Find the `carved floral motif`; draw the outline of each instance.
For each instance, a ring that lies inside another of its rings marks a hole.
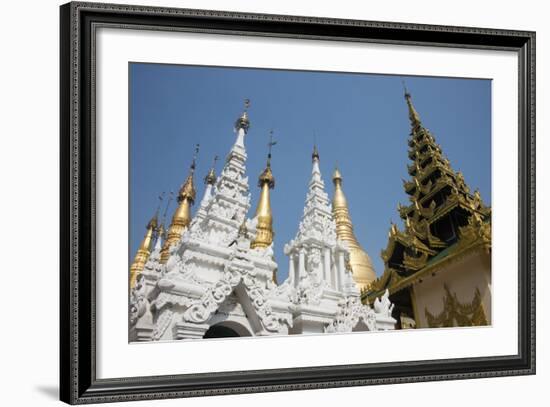
[[[477,286],[472,301],[468,303],[461,303],[458,299],[456,293],[451,293],[447,285],[444,285],[445,295],[443,299],[444,308],[442,312],[436,315],[431,314],[425,307],[425,314],[429,327],[433,328],[440,327],[467,326],[483,326],[488,324],[481,298],[481,294]]]
[[[359,322],[363,321],[369,331],[373,331],[376,330],[376,314],[374,310],[367,305],[363,305],[357,297],[348,297],[339,303],[338,307],[338,311],[333,321],[325,327],[325,332],[329,333],[342,332],[352,332]]]

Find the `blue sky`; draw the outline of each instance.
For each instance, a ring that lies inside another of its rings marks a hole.
[[[479,188],[485,203],[491,204],[491,80],[400,76],[187,66],[132,63],[130,67],[130,258],[134,256],[145,231],[145,226],[157,207],[158,195],[164,191],[177,191],[187,175],[195,143],[201,144],[196,171],[197,205],[204,191],[203,180],[215,155],[222,157],[215,170],[219,174],[223,160],[235,140],[233,124],[242,111],[243,100],[249,97],[251,126],[245,141],[248,155],[247,168],[252,196],[252,205],[249,216],[253,216],[259,194],[257,178],[265,165],[269,132],[272,128],[277,145],[273,149],[272,167],[277,184],[271,195],[274,220],[276,261],[279,265],[279,282],[287,277],[287,259],[283,252],[283,245],[294,237],[302,214],[311,170],[311,152],[315,137],[320,153],[322,174],[327,192],[332,198],[333,187],[331,176],[336,163],[340,169],[357,238],[372,259],[378,276],[384,271],[380,251],[386,247],[390,220],[402,225],[396,210],[398,202],[409,204],[400,179],[407,178],[407,141],[410,130],[407,109],[403,96],[402,78],[405,81],[423,123],[432,133],[455,169],[463,172],[466,181],[472,189]],[[169,223],[174,207],[173,202],[168,215]]]

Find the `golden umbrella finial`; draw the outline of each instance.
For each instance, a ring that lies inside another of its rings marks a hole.
[[[216,179],[215,169],[217,161],[219,160],[219,156],[215,154],[212,165],[209,171],[204,180],[205,184],[212,185],[215,183]]]
[[[273,130],[271,130],[268,145],[268,155],[266,167],[259,177],[259,187],[261,188],[260,197],[256,211],[257,225],[257,231],[256,236],[251,245],[253,249],[257,248],[264,249],[273,243],[273,222],[272,211],[270,203],[270,194],[269,190],[274,188],[275,184],[275,180],[272,173],[271,166],[271,161],[272,147],[277,143],[273,139]]]
[[[194,185],[193,177],[196,166],[196,159],[199,151],[200,145],[196,143],[194,153],[188,176],[182,185],[177,196],[178,206],[173,214],[172,221],[168,230],[167,236],[161,251],[161,263],[165,264],[169,257],[169,248],[180,240],[185,230],[191,222],[191,206],[194,202],[196,197],[196,191]]]
[[[235,130],[239,130],[240,129],[244,130],[245,134],[247,132],[250,126],[250,122],[248,116],[248,110],[250,106],[250,99],[246,98],[245,100],[244,98],[244,108],[243,112],[240,117],[236,120],[235,125]]]

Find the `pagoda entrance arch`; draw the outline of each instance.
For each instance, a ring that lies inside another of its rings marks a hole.
[[[224,322],[217,323],[209,327],[202,338],[214,338],[237,337],[241,337],[252,336],[251,332],[243,325],[238,322],[234,321],[222,321]]]

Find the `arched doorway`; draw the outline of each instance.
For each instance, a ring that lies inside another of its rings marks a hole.
[[[234,330],[226,326],[220,325],[214,325],[209,328],[204,335],[203,338],[218,338],[235,337],[239,337],[240,335]]]
[[[241,337],[252,336],[252,334],[245,326],[238,322],[234,321],[228,321],[227,320],[211,325],[202,338],[220,338],[237,337]]]

